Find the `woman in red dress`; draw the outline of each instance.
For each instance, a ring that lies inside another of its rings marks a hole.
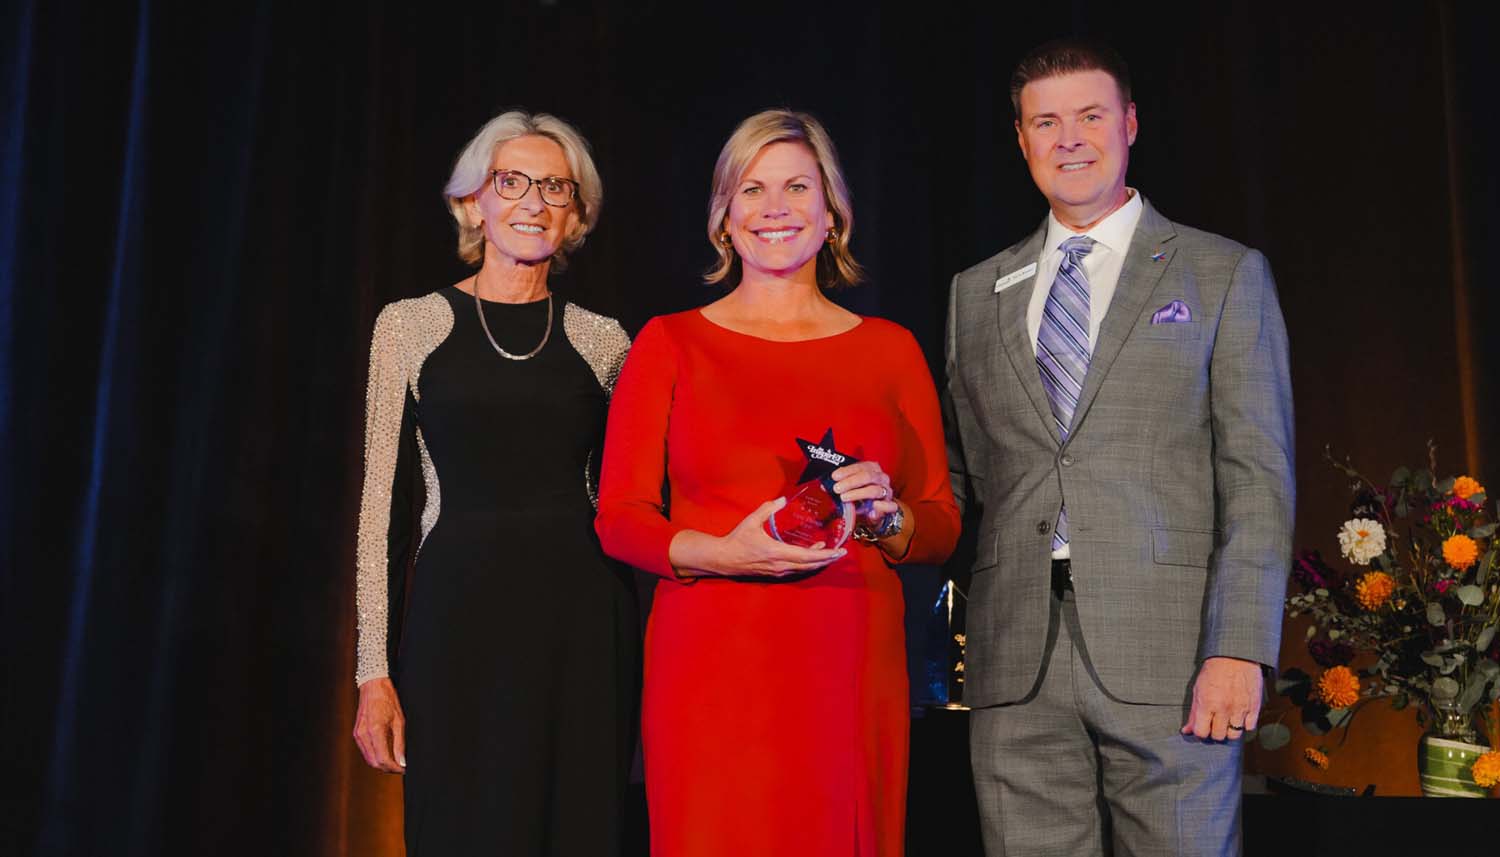
[[[716,164],[708,234],[723,262],[708,279],[734,286],[727,296],[699,310],[655,318],[640,332],[616,387],[608,427],[596,529],[608,554],[661,576],[646,637],[643,740],[653,855],[660,857],[899,855],[903,846],[909,721],[901,586],[892,565],[902,562],[940,563],[954,547],[960,519],[949,486],[937,396],[922,353],[908,330],[887,321],[855,315],[826,298],[821,289],[854,282],[861,274],[848,249],[852,220],[848,194],[832,143],[815,118],[778,109],[751,116],[729,138]],[[771,538],[764,527],[808,462],[797,439],[818,442],[830,429],[838,451],[860,460],[832,472],[838,495],[858,508],[856,538],[840,546],[797,547]]]

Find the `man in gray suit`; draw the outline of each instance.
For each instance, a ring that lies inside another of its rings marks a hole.
[[[953,278],[947,340],[949,451],[955,495],[983,507],[969,604],[965,701],[971,706],[971,752],[987,853],[996,855],[1230,854],[1239,852],[1241,735],[1257,726],[1265,671],[1277,658],[1294,507],[1292,413],[1286,335],[1270,272],[1263,255],[1225,238],[1170,222],[1124,181],[1138,123],[1125,64],[1107,47],[1072,39],[1043,46],[1021,61],[1010,84],[1020,149],[1052,212],[1032,236]]]

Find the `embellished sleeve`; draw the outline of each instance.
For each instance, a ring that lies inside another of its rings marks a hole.
[[[435,294],[386,306],[377,318],[372,340],[367,387],[363,477],[356,543],[355,596],[357,623],[355,684],[389,675],[389,652],[396,640],[396,627],[400,618],[406,571],[414,555],[416,504],[420,497],[422,534],[430,530],[437,512],[438,492],[416,419],[418,376],[422,363],[452,328],[452,313],[442,296]]]
[[[952,492],[940,406],[935,386],[920,348],[910,333],[902,329],[892,349],[898,386],[897,399],[904,427],[902,471],[892,476],[898,497],[912,510],[914,531],[902,563],[940,564],[947,559],[956,545],[960,527],[960,512]]]
[[[393,490],[400,454],[403,424],[406,420],[407,381],[400,354],[400,306],[393,304],[383,309],[377,319],[372,339],[366,401],[365,462],[356,545],[356,604],[358,635],[356,665],[356,685],[389,674],[386,649],[389,619],[389,538],[393,516],[403,520],[408,517],[393,508]]]
[[[569,302],[564,308],[563,325],[570,343],[591,369],[605,394],[606,400],[610,399],[631,345],[630,338],[617,320],[583,309]],[[584,468],[585,487],[591,503],[597,511],[599,503],[597,489],[602,457],[597,449],[592,449]]]
[[[641,330],[622,369],[612,401],[608,421],[596,529],[606,553],[634,567],[676,580],[669,558],[669,544],[681,529],[667,518],[663,494],[667,460],[667,430],[678,371],[676,353],[660,319],[654,319]]]

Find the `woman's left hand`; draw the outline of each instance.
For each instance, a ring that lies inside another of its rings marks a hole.
[[[900,508],[895,499],[890,477],[877,461],[865,460],[833,471],[834,489],[844,501],[855,503],[857,524],[862,524],[872,529],[878,528],[887,516]]]

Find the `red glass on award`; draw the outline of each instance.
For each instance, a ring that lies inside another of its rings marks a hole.
[[[834,490],[833,471],[858,460],[835,450],[831,427],[817,444],[798,438],[797,443],[801,446],[808,463],[797,484],[788,494],[786,505],[772,514],[766,523],[766,531],[774,538],[784,543],[807,547],[822,543],[822,548],[833,549],[840,547],[854,530],[855,505],[842,500]]]

